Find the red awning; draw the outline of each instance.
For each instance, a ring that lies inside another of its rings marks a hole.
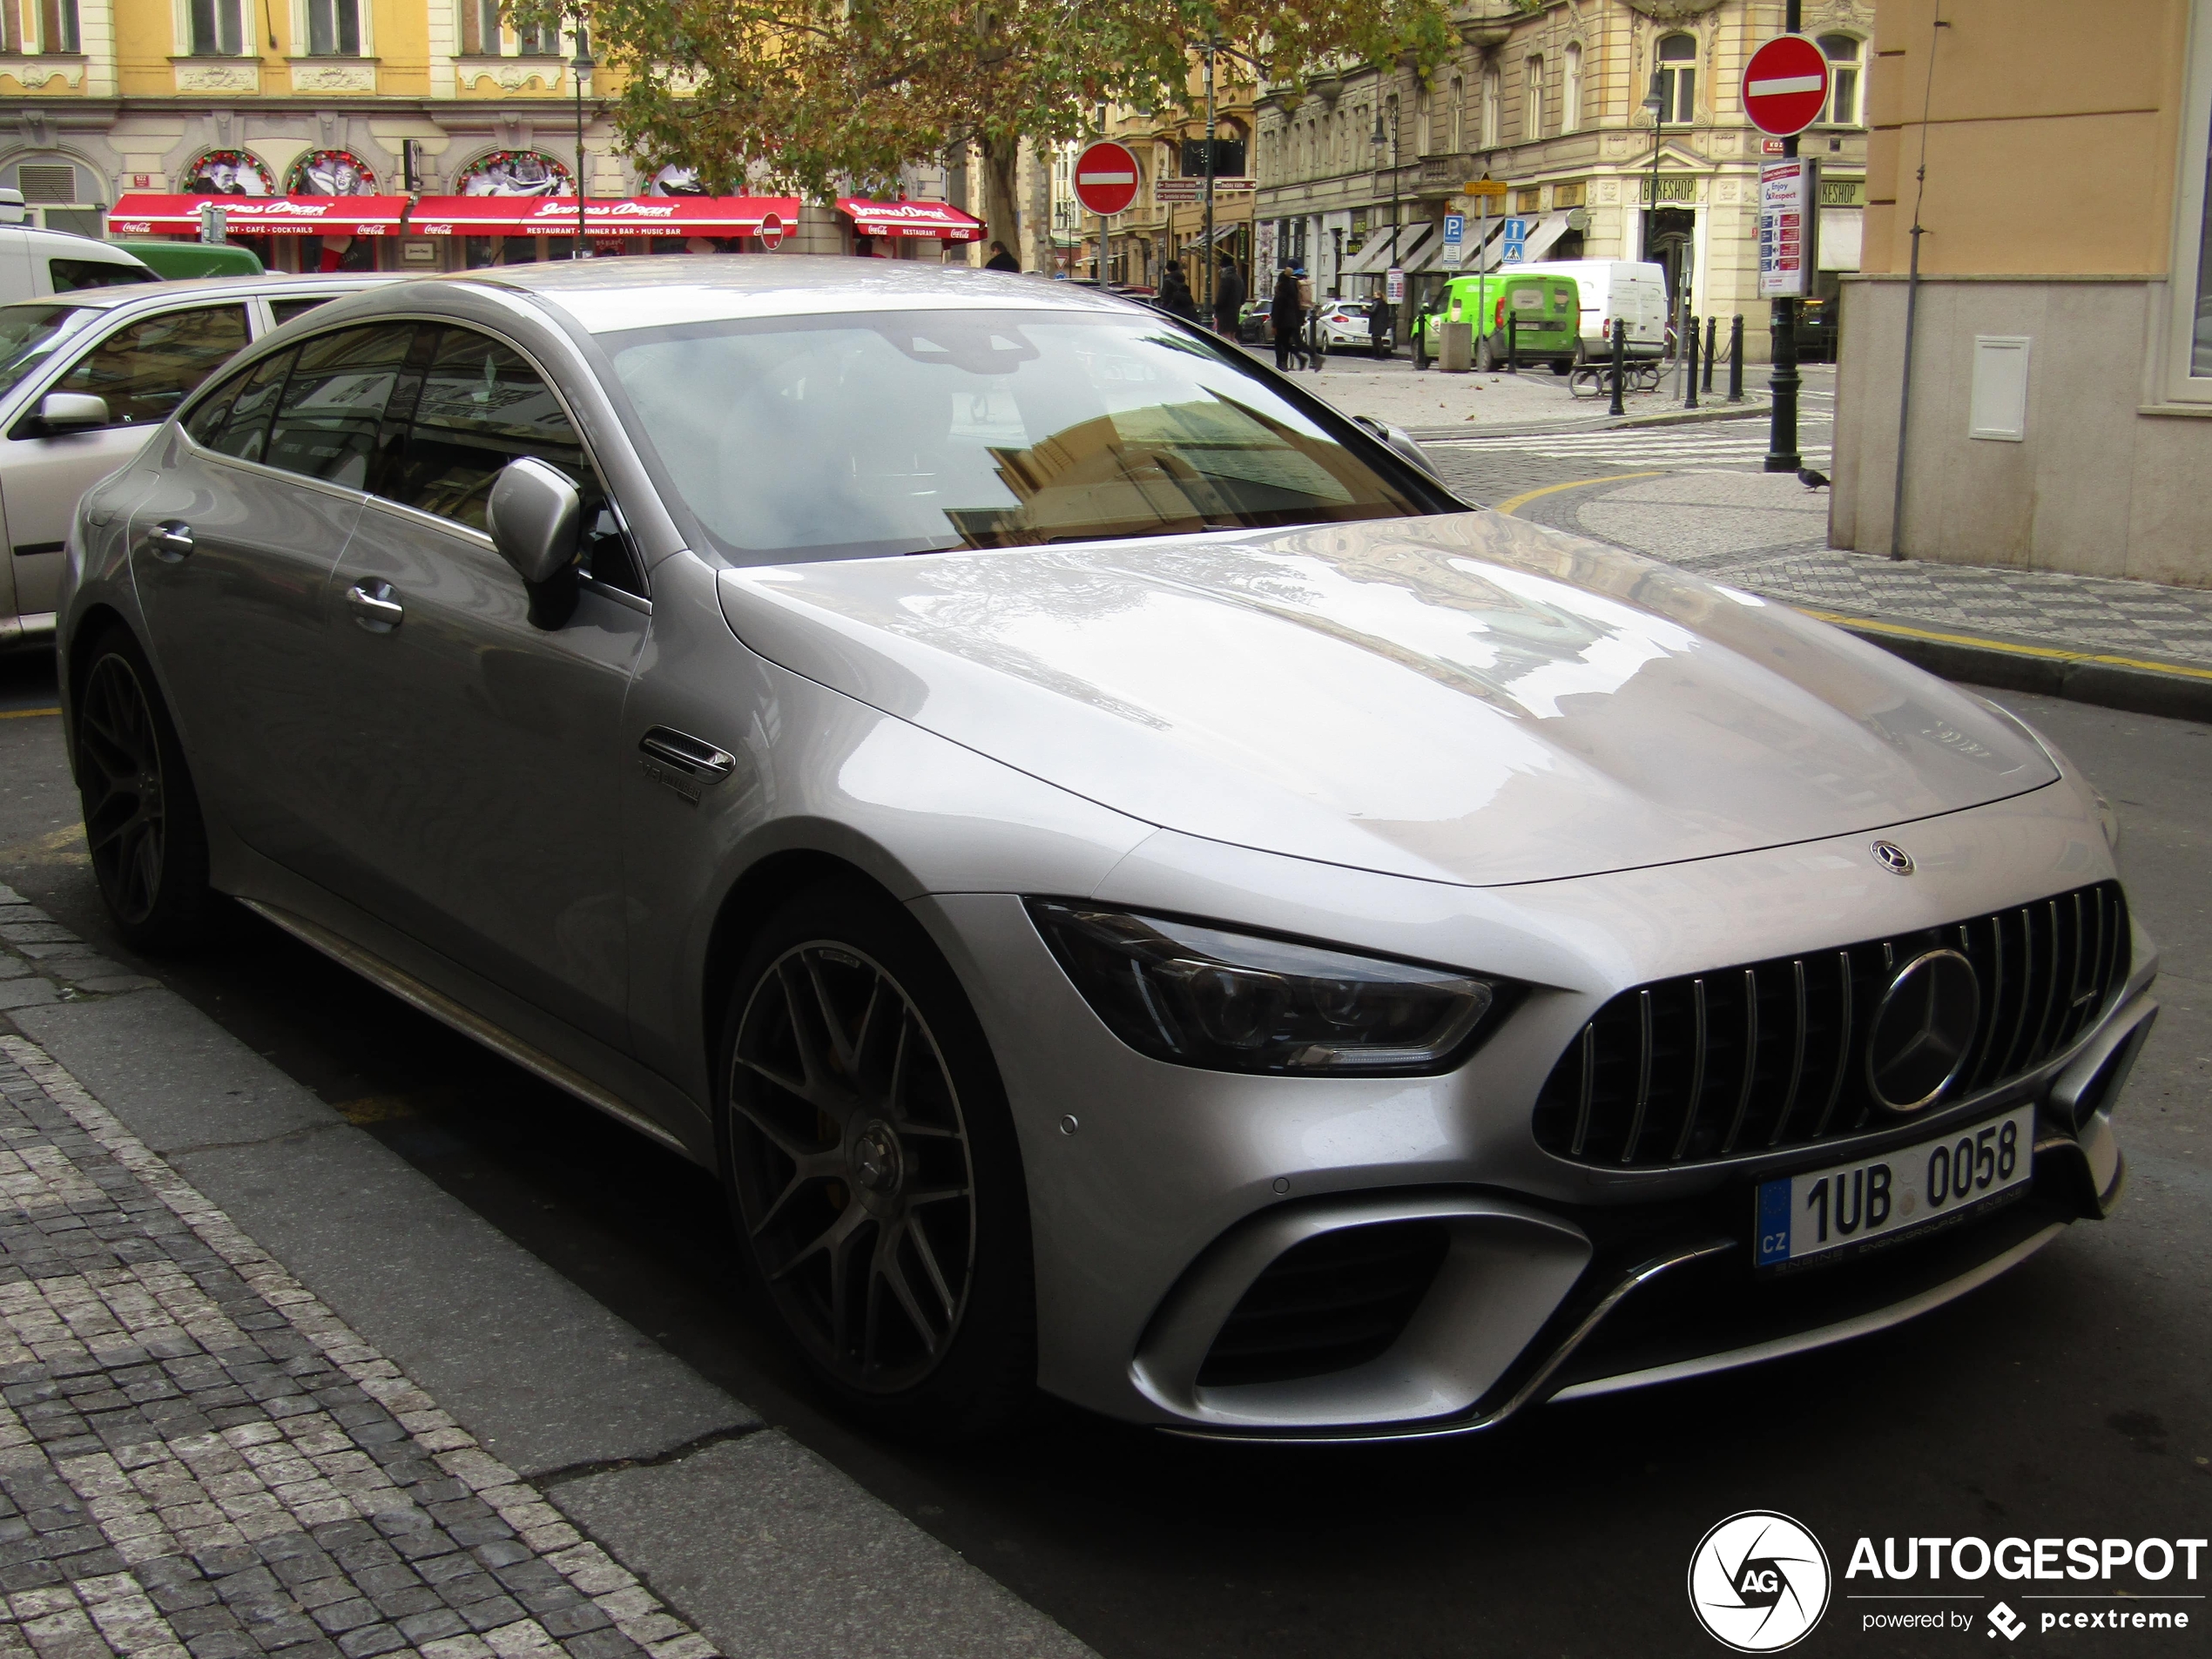
[[[838,199],[837,209],[853,220],[855,233],[873,236],[916,237],[964,242],[978,240],[984,235],[984,225],[965,212],[945,203],[934,201],[904,201],[887,203],[850,198]]]
[[[796,227],[800,205],[798,198],[747,197],[651,197],[616,199],[585,199],[585,229],[592,238],[644,236],[713,237],[779,235]],[[577,202],[575,197],[426,196],[416,200],[406,226],[409,235],[574,235],[577,220]]]
[[[114,235],[196,234],[200,228],[199,209],[210,202],[224,209],[230,235],[388,235],[396,233],[409,200],[406,196],[326,196],[249,197],[131,193],[124,195],[108,212],[108,229]]]

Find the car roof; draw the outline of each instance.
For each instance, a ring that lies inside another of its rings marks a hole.
[[[770,254],[647,256],[494,267],[451,275],[445,281],[480,284],[532,295],[542,303],[565,312],[590,333],[604,333],[691,321],[712,321],[750,317],[912,309],[1014,308],[1155,317],[1157,313],[1095,288],[1028,275],[916,262],[777,253]]]
[[[362,273],[298,275],[267,273],[259,274],[132,283],[68,291],[11,303],[57,303],[97,309],[111,309],[138,302],[158,302],[201,293],[266,293],[273,297],[320,293],[336,295],[410,280],[407,277]]]

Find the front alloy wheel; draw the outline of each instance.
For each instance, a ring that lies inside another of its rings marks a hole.
[[[816,940],[785,950],[757,981],[738,1022],[731,1086],[732,1158],[738,1210],[772,1298],[812,1359],[847,1389],[887,1395],[914,1387],[938,1366],[959,1332],[974,1281],[978,1231],[974,1162],[960,1092],[931,1028],[900,981],[882,965],[841,942]]]
[[[118,631],[94,643],[75,710],[76,770],[90,858],[98,887],[124,941],[135,948],[154,951],[179,949],[198,941],[209,897],[206,835],[189,771],[145,658],[128,636]]]

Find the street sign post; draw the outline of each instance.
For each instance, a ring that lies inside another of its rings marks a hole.
[[[1501,264],[1515,264],[1524,262],[1526,258],[1526,244],[1530,221],[1525,218],[1509,217],[1502,221],[1502,243]]]
[[[1203,179],[1199,178],[1162,178],[1155,180],[1154,187],[1155,199],[1163,204],[1197,202],[1203,199]]]
[[[1464,262],[1466,218],[1464,214],[1450,213],[1444,217],[1441,264],[1447,268],[1457,268]]]
[[[1103,217],[1112,217],[1128,209],[1137,197],[1140,178],[1137,158],[1126,146],[1110,140],[1099,140],[1089,145],[1076,158],[1074,190],[1084,210]]]
[[[1401,268],[1393,267],[1386,272],[1385,297],[1387,302],[1393,305],[1402,303],[1406,295],[1405,273]]]
[[[1492,202],[1501,202],[1508,192],[1504,182],[1493,179],[1486,173],[1483,178],[1467,183],[1463,192],[1475,199],[1480,217],[1478,241],[1478,273],[1487,270],[1487,251],[1489,238],[1488,219]]]
[[[1743,104],[1747,117],[1761,132],[1780,138],[1800,133],[1817,118],[1828,98],[1830,81],[1827,57],[1815,43],[1797,34],[1786,34],[1769,41],[1755,51],[1746,64],[1743,78]]]

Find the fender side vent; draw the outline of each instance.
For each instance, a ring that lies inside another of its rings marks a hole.
[[[1396,1342],[1438,1273],[1449,1244],[1448,1231],[1442,1222],[1417,1219],[1342,1228],[1305,1240],[1277,1258],[1249,1287],[1217,1337],[1196,1379],[1200,1387],[1287,1381],[1346,1370],[1379,1357]]]

